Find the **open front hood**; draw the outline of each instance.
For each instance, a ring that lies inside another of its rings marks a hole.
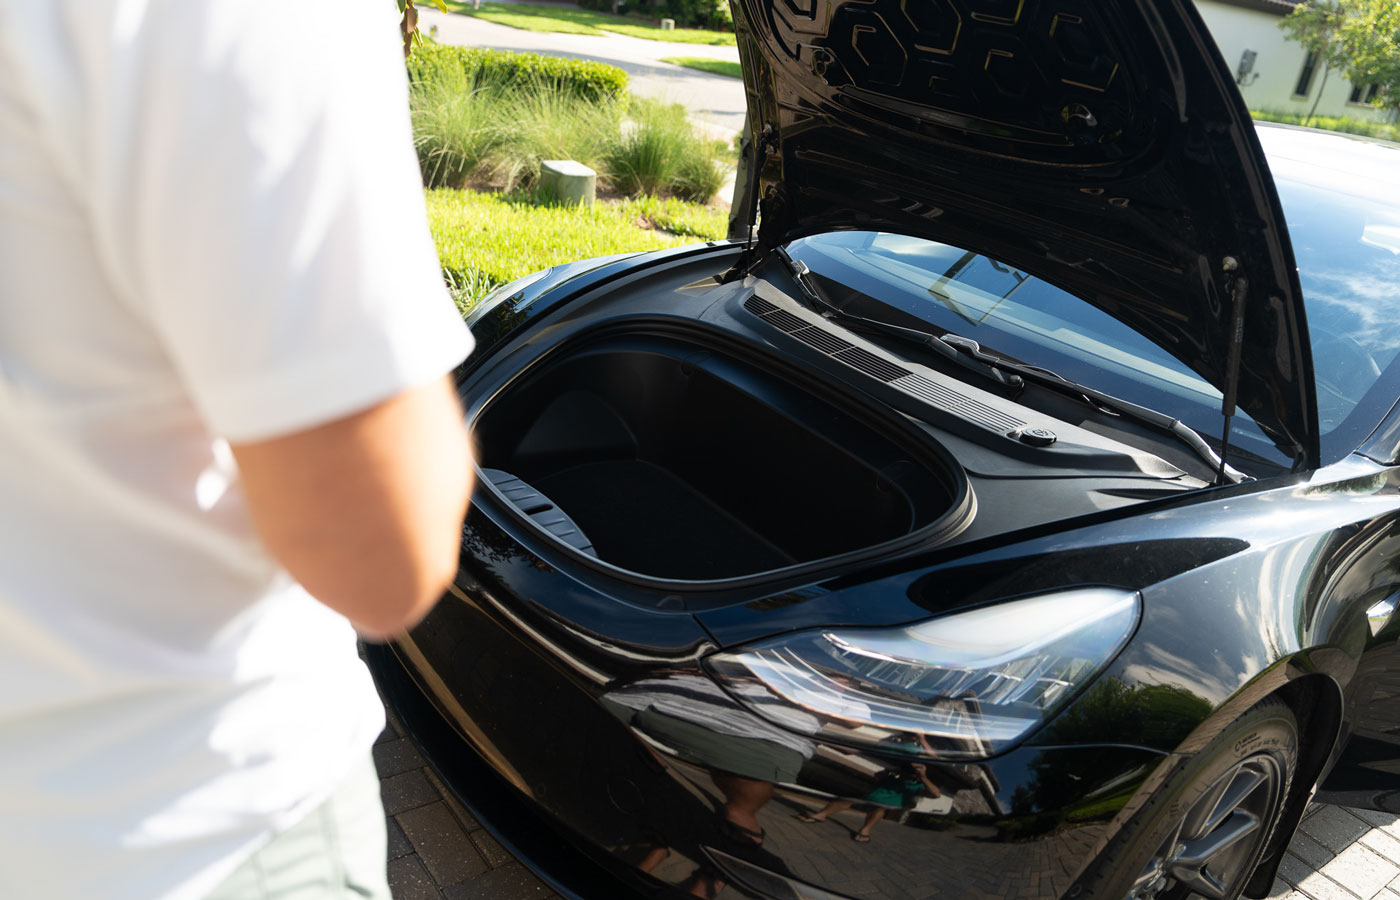
[[[761,246],[769,247],[806,234],[849,228],[902,232],[984,252],[1070,290],[1149,337],[1227,394],[1238,343],[1238,403],[1290,457],[1303,466],[1318,462],[1317,418],[1301,293],[1278,199],[1245,106],[1200,18],[1185,0],[733,0],[753,136]]]

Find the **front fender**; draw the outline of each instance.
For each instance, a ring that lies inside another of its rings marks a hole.
[[[659,266],[709,253],[717,255],[716,272],[722,271],[727,264],[723,259],[738,252],[740,247],[725,240],[643,253],[622,254],[582,260],[555,267],[545,276],[519,290],[490,294],[467,316],[475,341],[475,351],[456,370],[456,379],[460,383],[511,337],[582,296],[619,279]]]

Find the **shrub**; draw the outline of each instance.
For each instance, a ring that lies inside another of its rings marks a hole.
[[[671,181],[683,150],[680,144],[684,138],[655,122],[627,122],[619,137],[608,150],[604,160],[604,167],[614,188],[630,194],[652,194],[661,192]]]
[[[1340,132],[1393,141],[1400,141],[1400,125],[1344,117],[1312,116],[1308,122],[1309,127]],[[1302,125],[1306,117],[1299,114],[1268,111],[1251,110],[1251,116],[1257,120],[1297,125]]]
[[[718,159],[708,143],[702,143],[695,152],[688,153],[679,160],[669,186],[670,191],[683,200],[701,203],[709,203],[726,182],[726,173],[720,166]]]
[[[664,0],[663,6],[666,16],[674,19],[678,27],[697,26],[711,28],[727,27],[732,28],[732,16],[728,0]]]
[[[537,176],[541,158],[569,158],[595,166],[620,123],[620,102],[626,95],[627,76],[622,70],[599,63],[512,52],[429,44],[418,48],[408,61],[415,142],[425,183],[431,187],[462,187],[475,177],[502,175],[508,187],[529,186]]]
[[[492,104],[493,111],[507,127],[507,133],[499,145],[498,173],[507,189],[529,188],[537,180],[541,159],[572,159],[600,171],[608,147],[620,132],[623,105],[615,102],[590,103],[556,91],[531,91],[506,94]]]
[[[485,88],[472,89],[461,72],[417,85],[410,95],[414,142],[425,184],[430,187],[461,187],[488,162],[505,140],[499,116],[495,114]]]
[[[602,182],[630,195],[670,193],[697,202],[709,202],[726,179],[720,159],[727,154],[716,143],[696,136],[682,106],[635,98],[626,101],[610,93],[597,97],[576,83],[571,86],[558,78],[535,77],[532,65],[507,69],[492,61],[530,56],[430,45],[420,48],[409,61],[415,76],[411,86],[414,137],[424,181],[430,187],[465,187],[474,180],[489,180],[510,190],[533,188],[543,159],[573,159],[599,171]],[[625,109],[632,121],[622,123]]]
[[[725,174],[719,163],[720,157],[714,142],[696,136],[682,106],[634,98],[631,105],[631,117],[603,158],[603,167],[612,185],[617,189],[633,195],[672,193],[684,199],[702,203],[709,202],[725,181]]]
[[[599,11],[613,13],[613,0],[577,0],[577,4],[581,9]],[[619,4],[617,12],[620,14],[625,13],[630,9],[633,4],[628,0],[624,0]]]
[[[474,90],[484,86],[506,89],[552,89],[590,101],[619,100],[627,95],[628,75],[617,67],[594,61],[572,59],[491,49],[426,44],[417,48],[407,61],[410,81],[416,84],[439,83],[465,84]]]

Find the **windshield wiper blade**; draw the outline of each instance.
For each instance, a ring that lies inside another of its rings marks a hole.
[[[774,251],[784,262],[804,295],[824,314],[918,344],[965,368],[1008,388],[1021,389],[1027,381],[1082,398],[1091,405],[1138,422],[1171,435],[1187,446],[1216,472],[1216,483],[1240,483],[1253,478],[1228,465],[1204,439],[1201,434],[1174,417],[1069,380],[1047,369],[1013,361],[985,351],[977,341],[952,332],[945,332],[940,335],[846,312],[825,300],[810,282],[810,270],[805,263],[792,258],[783,247]]]
[[[804,262],[793,259],[781,246],[774,251],[784,262],[795,281],[811,305],[825,315],[860,327],[919,345],[960,367],[992,381],[1006,389],[1019,390],[1024,387],[1024,381],[1019,375],[966,354],[933,333],[863,316],[840,309],[822,297],[810,280],[811,271]]]
[[[1217,473],[1217,484],[1222,479],[1234,483],[1252,480],[1249,476],[1229,466],[1198,432],[1172,416],[1137,404],[1070,380],[1043,368],[1014,362],[985,351],[977,341],[950,333],[942,336],[941,341],[980,362],[1018,375],[1028,381],[1066,393],[1081,396],[1089,402],[1110,412],[1124,416],[1172,435],[1188,446]]]

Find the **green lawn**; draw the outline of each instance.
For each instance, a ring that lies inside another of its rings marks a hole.
[[[699,57],[674,57],[672,58],[663,58],[661,61],[680,66],[687,67],[711,73],[736,78],[742,78],[740,64],[737,62]]]
[[[503,2],[484,2],[479,10],[473,10],[471,3],[458,0],[445,0],[450,11],[529,31],[586,34],[618,33],[640,38],[673,42],[718,45],[735,45],[734,34],[698,29],[677,29],[665,31],[640,19],[569,7]]]
[[[438,188],[426,193],[429,223],[445,275],[455,287],[456,300],[464,310],[493,287],[539,269],[584,258],[634,251],[649,251],[721,238],[726,233],[728,213],[723,209],[648,197],[623,201],[601,201],[591,208],[534,205],[522,197]]]

